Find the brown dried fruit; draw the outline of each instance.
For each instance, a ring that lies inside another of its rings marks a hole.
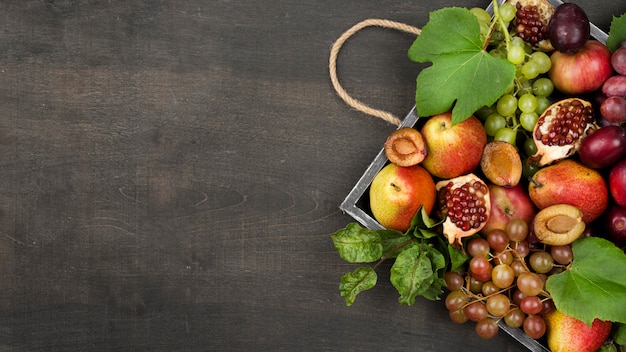
[[[581,236],[584,231],[586,226],[582,219],[582,211],[573,205],[565,204],[557,204],[545,208],[539,211],[535,217],[533,224],[535,234],[539,241],[548,245],[566,245],[571,243]]]
[[[480,178],[473,174],[469,174],[448,180],[441,181],[436,184],[436,188],[438,192],[438,203],[442,216],[446,218],[443,224],[443,233],[451,243],[461,244],[461,238],[470,236],[481,230],[485,225],[488,219],[491,207],[488,187]]]
[[[399,166],[406,167],[412,166],[421,163],[425,158],[427,154],[426,144],[420,132],[414,128],[404,127],[390,133],[384,145],[384,150],[387,157],[391,162]]]
[[[568,157],[574,154],[579,148],[583,138],[594,130],[598,128],[593,113],[593,109],[590,102],[577,98],[567,98],[559,101],[548,107],[538,120],[533,131],[533,138],[537,147],[537,153],[530,158],[530,161],[539,165],[543,166]]]
[[[483,151],[480,165],[485,177],[495,185],[507,187],[512,187],[518,184],[521,178],[522,172],[522,164],[520,156],[515,146],[507,142],[501,141],[492,141],[487,144]]]

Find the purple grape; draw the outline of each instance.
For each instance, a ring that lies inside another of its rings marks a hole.
[[[600,106],[600,113],[603,119],[610,124],[620,124],[626,121],[626,99],[618,96],[613,96],[605,99]]]
[[[626,47],[622,46],[612,53],[611,59],[611,63],[614,70],[621,75],[626,75]]]
[[[616,125],[611,125],[600,128],[582,140],[578,153],[582,163],[589,167],[597,169],[611,166],[621,159],[626,153],[626,131],[622,126]]]
[[[579,6],[573,3],[563,3],[556,8],[548,25],[548,32],[550,41],[556,50],[566,53],[574,53],[584,46],[590,35],[590,25],[588,17],[584,10]]]
[[[626,76],[616,75],[610,77],[603,83],[602,90],[603,94],[607,97],[617,96],[622,97],[626,97]]]

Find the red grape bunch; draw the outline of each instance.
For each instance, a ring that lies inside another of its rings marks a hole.
[[[611,56],[611,64],[617,75],[612,76],[603,84],[602,89],[603,100],[600,107],[600,113],[604,121],[609,124],[621,124],[626,122],[626,40],[621,43],[621,47],[615,50]]]
[[[477,236],[468,240],[465,245],[466,253],[471,257],[466,272],[447,272],[444,277],[449,292],[444,300],[451,320],[457,323],[474,322],[477,335],[483,338],[490,338],[498,334],[500,321],[513,328],[521,328],[530,338],[539,339],[545,334],[546,326],[543,316],[555,309],[549,293],[545,291],[544,286],[548,276],[560,272],[571,263],[573,256],[571,245],[557,246],[549,246],[539,243],[525,221],[521,219],[513,219],[507,224],[506,229],[493,229],[485,236]]]

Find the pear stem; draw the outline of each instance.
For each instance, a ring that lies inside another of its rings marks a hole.
[[[529,178],[529,181],[537,188],[541,188],[543,185],[539,182],[536,180],[532,178]]]

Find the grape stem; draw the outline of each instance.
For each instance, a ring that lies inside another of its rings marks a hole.
[[[503,33],[505,40],[506,47],[507,51],[510,49],[511,41],[507,26],[503,20],[500,14],[498,0],[492,0],[494,12],[494,24],[496,21],[499,25],[502,33]]]
[[[463,287],[463,290],[470,299],[474,299],[464,305],[463,308],[464,308],[468,305],[477,301],[482,302],[484,303],[487,299],[494,296],[498,294],[503,294],[507,292],[510,288],[504,288],[497,291],[489,294],[487,295],[477,294],[473,292],[469,289],[469,280],[468,279],[466,284],[468,287]]]
[[[483,50],[485,50],[486,51],[489,45],[495,31],[495,29],[496,21],[492,21],[489,28],[488,35],[485,39],[484,43],[483,44]]]

